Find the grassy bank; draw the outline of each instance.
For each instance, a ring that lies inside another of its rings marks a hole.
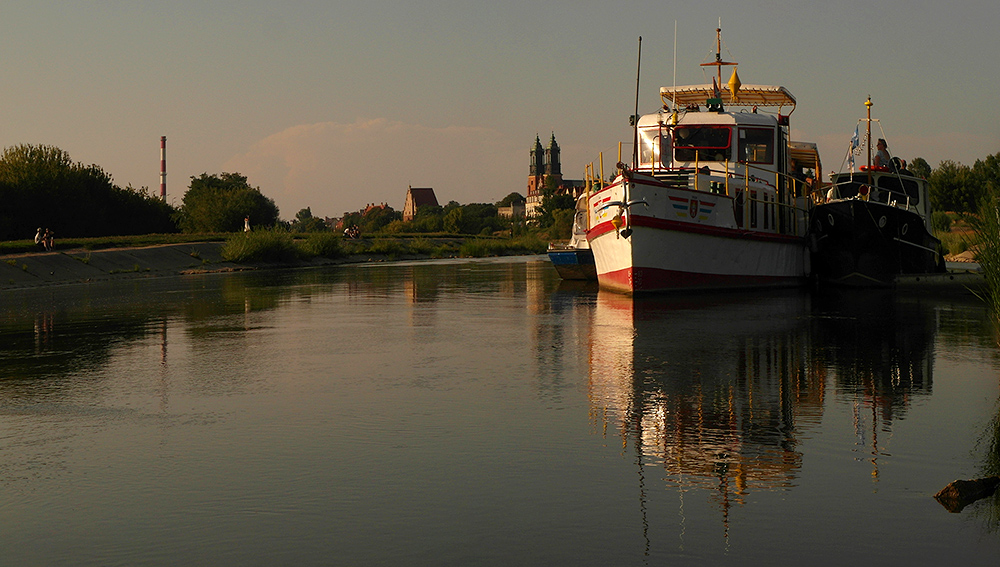
[[[124,236],[115,236],[88,238],[60,238],[57,233],[54,243],[56,250],[84,249],[89,250],[100,250],[112,248],[132,248],[171,244],[179,244],[195,242],[218,242],[226,240],[230,235],[226,233],[210,233],[190,234],[174,233],[172,234],[155,234]],[[36,245],[32,239],[13,241],[0,241],[0,254],[15,254],[40,252],[40,248]]]
[[[295,240],[290,233],[279,231],[257,231],[231,235],[226,241],[221,254],[226,260],[240,263],[251,262],[266,262],[283,263],[320,257],[332,259],[360,255],[374,255],[392,258],[412,256],[420,256],[436,258],[459,257],[478,257],[544,253],[548,244],[535,236],[526,236],[514,238],[486,237],[465,238],[457,236],[417,237],[402,236],[353,239],[344,239],[334,233],[314,233]]]
[[[246,233],[157,234],[130,236],[55,239],[56,250],[101,250],[113,248],[135,248],[160,245],[200,242],[224,242],[223,254],[226,260],[237,262],[284,263],[321,257],[333,259],[358,255],[374,255],[390,257],[421,256],[436,258],[459,257],[476,257],[544,253],[548,242],[536,235],[528,235],[511,238],[482,236],[474,237],[446,234],[381,236],[347,240],[335,232],[294,233],[278,230],[260,230]],[[32,240],[0,242],[0,255],[34,253],[41,251]]]

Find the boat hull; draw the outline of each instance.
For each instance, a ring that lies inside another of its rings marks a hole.
[[[920,215],[902,208],[860,199],[849,199],[818,205],[812,212],[810,226],[811,263],[815,277],[822,283],[859,287],[891,287],[904,276],[945,273],[945,266],[938,250],[940,241],[929,234]]]
[[[609,214],[595,215],[594,227],[587,236],[594,254],[599,284],[602,288],[626,294],[677,290],[738,289],[753,287],[787,287],[805,284],[808,272],[808,254],[804,238],[760,230],[746,230],[738,226],[734,198],[703,192],[633,183],[630,192],[631,198],[643,200],[649,206],[632,206],[624,224],[615,225]],[[591,203],[596,212],[605,203],[620,199],[613,186],[608,197],[594,196]],[[770,210],[762,207],[755,220],[761,227]]]
[[[599,282],[602,288],[624,293],[655,292],[659,291],[761,287],[787,287],[801,285],[806,281],[805,250],[801,239],[791,239],[785,242],[754,240],[751,235],[712,236],[673,229],[635,227],[627,240],[611,231],[592,240]]]
[[[586,248],[568,248],[549,248],[548,253],[551,262],[562,279],[571,280],[597,280],[597,271],[593,251]]]

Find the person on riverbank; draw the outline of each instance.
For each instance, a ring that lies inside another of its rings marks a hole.
[[[43,246],[46,251],[52,251],[54,248],[54,232],[47,228],[46,228],[42,237]]]
[[[45,248],[43,230],[40,226],[37,230],[34,240],[36,245],[44,250]]]
[[[244,222],[244,232],[250,232],[251,230],[249,221],[249,217],[245,217]]]

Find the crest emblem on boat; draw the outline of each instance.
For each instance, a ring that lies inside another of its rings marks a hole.
[[[692,198],[689,203],[689,214],[691,218],[696,218],[698,214],[699,202],[696,198]]]

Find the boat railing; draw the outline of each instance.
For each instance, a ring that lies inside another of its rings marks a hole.
[[[743,167],[742,174],[731,172],[727,177],[727,195],[735,182],[736,191],[742,191],[746,194],[745,199],[754,205],[745,208],[742,227],[758,228],[754,222],[753,215],[759,208],[763,208],[764,218],[764,229],[776,230],[780,234],[799,236],[805,235],[807,217],[813,200],[806,198],[811,189],[806,181],[783,172],[770,170],[742,162],[736,162]],[[765,187],[770,190],[756,194],[754,188]]]
[[[921,215],[921,210],[911,202],[911,196],[903,192],[848,180],[829,185],[826,195],[822,197],[821,202],[828,202],[838,200],[855,199],[878,202],[890,206],[906,210]]]
[[[803,180],[785,173],[770,170],[740,161],[711,162],[724,166],[719,170],[714,169],[697,159],[697,153],[694,167],[670,167],[644,164],[634,169],[638,173],[648,174],[668,187],[700,191],[733,198],[735,220],[739,227],[797,236],[804,235],[810,206],[815,202],[808,197],[814,188]],[[585,177],[588,196],[605,189],[603,170],[603,153],[600,159],[600,174],[593,162],[587,166]],[[742,166],[742,173],[734,171],[736,165]]]
[[[722,168],[714,169],[703,162],[696,162],[694,167],[660,167],[638,168],[639,173],[647,173],[668,187],[680,188],[726,196],[734,199],[734,212],[738,226],[756,230],[762,230],[797,236],[804,235],[809,210],[814,200],[807,198],[813,187],[804,180],[788,174],[774,171],[743,162],[717,162]],[[734,171],[736,165],[741,166],[742,172]]]

